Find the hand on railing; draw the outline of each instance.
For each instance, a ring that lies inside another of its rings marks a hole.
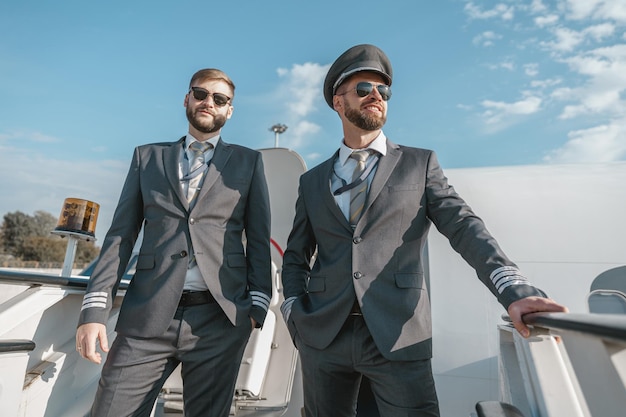
[[[513,325],[518,332],[525,338],[529,337],[530,331],[526,324],[524,323],[523,318],[524,314],[543,312],[568,312],[567,307],[563,306],[548,298],[532,296],[518,300],[510,304],[508,309],[508,313]]]

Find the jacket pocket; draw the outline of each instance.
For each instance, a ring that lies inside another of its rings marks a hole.
[[[137,262],[136,269],[140,270],[149,269],[153,269],[155,266],[155,259],[154,255],[148,254],[140,254],[138,257]]]
[[[422,288],[423,278],[423,273],[396,273],[395,278],[396,286],[399,288]]]

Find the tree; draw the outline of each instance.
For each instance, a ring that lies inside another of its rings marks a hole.
[[[44,211],[36,211],[33,217],[19,211],[5,214],[3,223],[0,229],[0,234],[2,246],[7,254],[26,261],[31,260],[46,262],[64,262],[67,241],[49,233],[56,227],[56,220],[54,216]],[[87,241],[79,240],[75,259],[76,263],[87,263],[94,259],[99,253],[99,249],[95,246],[94,241]]]
[[[63,262],[64,260],[66,248],[66,242],[58,237],[29,236],[24,239],[22,246],[20,258],[25,261],[56,262]]]
[[[6,252],[15,256],[18,257],[26,238],[30,236],[36,236],[39,229],[33,217],[26,214],[20,211],[17,211],[12,213],[8,213],[4,216],[4,220],[2,225],[3,247]]]
[[[22,250],[22,260],[27,261],[54,262],[60,263],[64,261],[67,248],[67,240],[53,235],[49,237],[32,236],[25,239]],[[74,262],[78,264],[86,264],[97,258],[100,249],[96,247],[93,241],[78,240]]]
[[[34,222],[34,227],[36,236],[40,236],[45,237],[50,236],[50,232],[55,228],[57,223],[57,219],[53,215],[49,213],[44,211],[39,210],[34,212],[33,220]]]

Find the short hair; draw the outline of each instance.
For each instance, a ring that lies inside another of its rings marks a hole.
[[[220,80],[225,82],[231,87],[233,97],[230,98],[233,99],[235,91],[235,86],[233,82],[228,75],[224,72],[218,69],[210,68],[198,70],[193,76],[190,81],[189,87],[191,88],[195,82],[202,82],[210,80]]]

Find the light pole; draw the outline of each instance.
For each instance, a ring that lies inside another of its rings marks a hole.
[[[274,132],[275,134],[275,147],[278,147],[279,139],[279,135],[283,133],[287,130],[287,126],[283,124],[276,124],[269,128],[269,130]]]

